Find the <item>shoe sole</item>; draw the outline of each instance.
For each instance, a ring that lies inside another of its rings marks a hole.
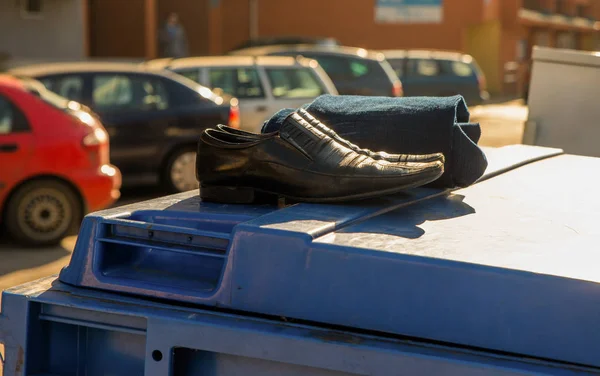
[[[402,185],[398,187],[352,195],[322,198],[290,196],[290,195],[267,191],[260,189],[249,187],[202,185],[199,190],[200,198],[204,201],[229,204],[241,204],[276,203],[282,198],[299,202],[318,203],[332,203],[348,201],[356,201],[374,198],[393,194],[425,185],[439,178],[443,174],[443,170],[425,179],[420,179],[412,183]]]

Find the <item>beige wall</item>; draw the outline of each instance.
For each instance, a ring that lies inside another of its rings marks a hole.
[[[8,54],[14,60],[67,59],[77,59],[85,56],[85,38],[83,16],[83,0],[44,0],[43,5],[43,11],[40,18],[28,18],[22,14],[19,2],[12,0],[0,0],[0,54]]]
[[[489,21],[482,24],[469,27],[467,34],[467,44],[466,51],[474,57],[483,71],[486,77],[488,90],[492,93],[500,92],[502,88],[501,78],[499,74],[500,70],[500,64],[501,28],[501,23],[498,20],[494,21]]]

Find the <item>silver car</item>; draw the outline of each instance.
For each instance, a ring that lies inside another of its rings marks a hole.
[[[283,108],[296,108],[323,94],[339,94],[328,76],[315,60],[303,58],[261,56],[257,57],[241,56],[216,56],[214,57],[196,57],[176,59],[159,59],[146,62],[146,66],[159,69],[168,69],[213,89],[234,96],[239,100],[240,118],[240,128],[249,131],[259,133],[263,123],[279,110]]]

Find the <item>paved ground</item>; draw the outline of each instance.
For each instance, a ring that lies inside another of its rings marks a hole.
[[[527,107],[523,105],[522,100],[514,100],[506,103],[482,106],[470,107],[471,121],[480,122],[482,129],[482,136],[480,142],[481,145],[486,146],[498,147],[513,144],[520,144],[522,139],[523,129],[528,113]]]
[[[0,291],[9,287],[59,272],[61,268],[67,264],[77,238],[73,236],[65,239],[60,246],[42,249],[24,249],[8,244],[7,240],[0,237]],[[470,109],[472,121],[480,122],[482,126],[482,137],[480,141],[480,145],[497,147],[511,144],[520,143],[523,130],[523,124],[527,116],[527,108],[518,100],[505,103],[474,107]],[[163,195],[164,193],[154,190],[143,189],[123,192],[123,196],[118,205],[144,200]],[[2,367],[0,363],[0,374],[2,374]]]

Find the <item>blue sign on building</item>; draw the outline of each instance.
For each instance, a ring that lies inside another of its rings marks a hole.
[[[376,22],[383,23],[441,23],[443,19],[443,9],[442,0],[376,0],[375,18]]]

